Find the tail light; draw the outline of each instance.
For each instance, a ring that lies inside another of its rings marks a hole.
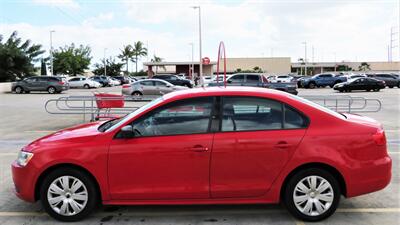
[[[385,133],[383,129],[378,129],[376,133],[372,135],[372,137],[375,143],[380,146],[385,145],[386,145],[386,138]]]
[[[130,85],[129,84],[125,84],[121,87],[124,88],[130,88]]]
[[[62,81],[59,81],[58,84],[63,85],[66,83]]]

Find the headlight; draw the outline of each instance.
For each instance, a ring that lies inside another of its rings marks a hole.
[[[17,158],[17,161],[16,161],[19,166],[24,167],[25,167],[32,158],[33,157],[33,153],[22,151],[20,151]]]

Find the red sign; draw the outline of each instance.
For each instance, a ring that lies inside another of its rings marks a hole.
[[[210,59],[208,57],[205,57],[202,59],[202,63],[206,65],[210,64]]]

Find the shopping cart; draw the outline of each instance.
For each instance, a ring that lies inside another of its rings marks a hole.
[[[117,108],[124,108],[125,102],[124,103],[124,98],[122,95],[105,93],[95,93],[94,95],[96,100],[97,110],[97,115],[94,120],[106,119],[113,118],[117,118],[121,116],[119,115],[115,115],[111,114],[111,110]]]

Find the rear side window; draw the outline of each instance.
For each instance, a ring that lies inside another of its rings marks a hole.
[[[232,76],[229,80],[232,82],[244,82],[245,76],[243,75],[234,75],[236,76]]]
[[[282,123],[283,114],[282,111],[282,104],[276,101],[266,99],[249,97],[224,97],[223,102],[223,113],[222,118],[221,131],[240,131],[263,130],[274,130],[283,128]]]
[[[293,108],[287,105],[285,105],[284,110],[284,128],[287,129],[291,129],[306,128],[308,124],[308,119],[296,110]]]
[[[247,82],[254,83],[258,83],[259,81],[259,76],[257,75],[247,75]]]
[[[144,86],[153,86],[153,81],[144,81],[140,82],[141,85]]]

